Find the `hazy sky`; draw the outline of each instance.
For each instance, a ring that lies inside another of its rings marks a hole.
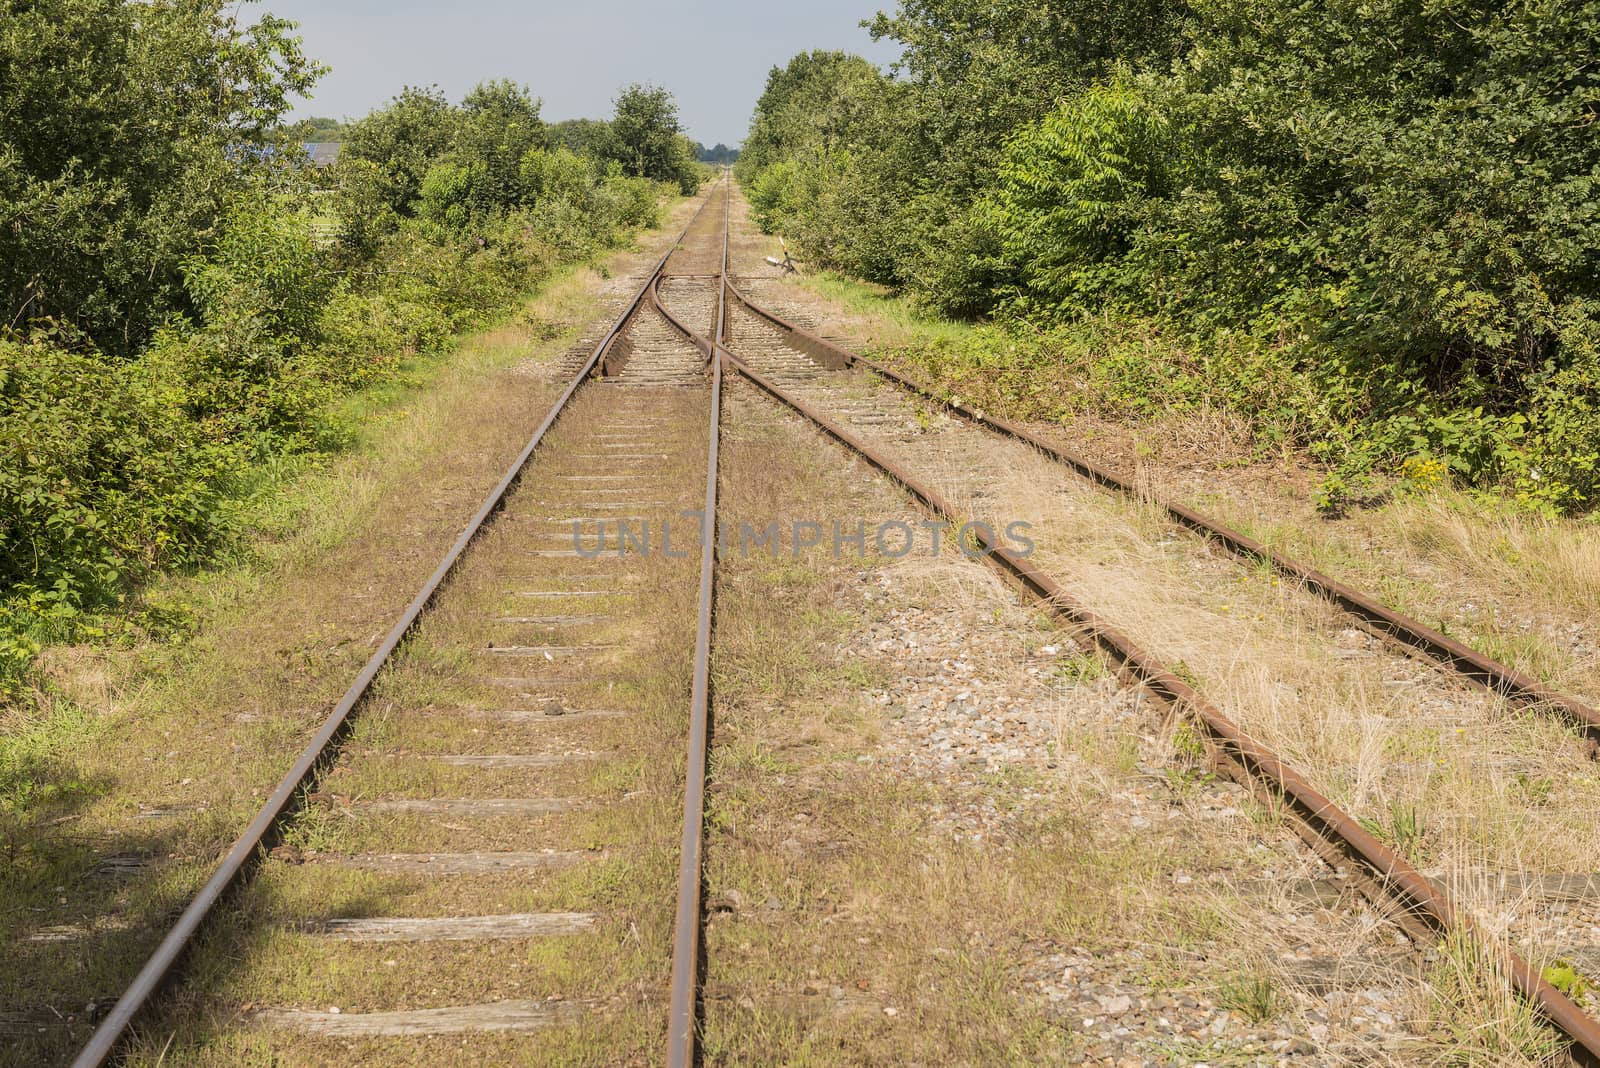
[[[893,0],[796,0],[786,3],[727,0],[572,0],[564,3],[463,0],[445,3],[410,0],[267,0],[242,6],[241,17],[254,21],[264,10],[299,21],[308,52],[332,67],[310,101],[299,104],[295,116],[359,117],[409,84],[439,84],[454,101],[479,80],[506,76],[527,85],[544,103],[542,115],[548,122],[577,117],[608,117],[616,90],[631,81],[655,82],[674,91],[688,134],[706,144],[741,142],[768,71],[800,51],[814,48],[847,49],[884,65],[899,54],[891,42],[875,44],[857,24],[881,8],[893,9]]]

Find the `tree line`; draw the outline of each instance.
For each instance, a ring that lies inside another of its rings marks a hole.
[[[406,357],[439,352],[460,329],[507,309],[558,266],[616,244],[637,228],[655,224],[662,192],[692,193],[702,176],[667,90],[633,85],[620,92],[602,143],[570,144],[541,121],[539,100],[514,81],[486,81],[454,104],[436,89],[410,89],[348,126],[286,123],[292,98],[308,93],[326,68],[305,54],[290,22],[269,15],[247,23],[227,0],[39,0],[9,9],[0,38],[0,696],[44,643],[141,623],[140,586],[159,571],[202,565],[235,541],[241,515],[305,463],[352,440],[336,413],[339,398],[392,375]],[[334,127],[346,147],[333,168],[307,167],[297,142]]]
[[[1600,3],[1361,0],[1289,5],[1270,0],[907,0],[869,23],[872,36],[901,43],[904,57],[889,73],[846,53],[806,52],[770,74],[737,169],[765,226],[783,231],[813,262],[911,293],[935,311],[997,323],[978,351],[928,357],[949,366],[1011,353],[1014,365],[1092,386],[1059,394],[1059,409],[1095,407],[1126,416],[1217,404],[1249,416],[1263,449],[1293,442],[1328,462],[1323,501],[1334,510],[1372,491],[1375,473],[1427,480],[1442,471],[1547,511],[1591,508],[1600,493],[1600,67],[1593,62]]]
[[[715,146],[709,147],[696,142],[697,157],[701,162],[719,165],[730,165],[736,162],[740,157],[740,150],[719,142]]]

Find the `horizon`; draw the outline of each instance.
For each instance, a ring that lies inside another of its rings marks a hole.
[[[268,13],[297,21],[307,55],[332,67],[310,97],[295,101],[289,118],[357,119],[389,101],[406,86],[439,86],[454,102],[484,79],[511,78],[541,100],[541,115],[547,122],[610,118],[614,96],[635,81],[666,87],[676,99],[686,135],[705,145],[742,146],[752,111],[770,71],[804,50],[833,49],[853,52],[884,68],[901,54],[896,42],[874,42],[859,23],[887,5],[870,0],[822,0],[806,7],[769,10],[718,0],[696,0],[667,18],[634,16],[659,13],[628,0],[603,0],[578,7],[515,6],[506,0],[476,0],[440,20],[437,7],[408,0],[391,4],[357,0],[312,5],[308,0],[268,0],[240,13],[249,23]],[[684,61],[698,54],[717,55],[718,63]],[[573,48],[572,42],[604,41],[593,49]]]

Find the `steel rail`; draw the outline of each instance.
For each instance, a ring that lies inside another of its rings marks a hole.
[[[1269,805],[1283,805],[1297,834],[1330,865],[1340,867],[1354,860],[1362,893],[1414,938],[1455,932],[1476,935],[1476,922],[1453,902],[1447,892],[1370,832],[1267,747],[1250,736],[1156,658],[1072,596],[1051,577],[996,542],[981,526],[972,532],[983,556],[1008,574],[1097,649],[1112,657],[1124,679],[1143,686],[1176,711],[1186,713],[1208,736],[1218,765]],[[1482,946],[1514,990],[1569,1039],[1573,1061],[1600,1068],[1600,1025],[1516,952],[1508,948],[1497,953],[1488,939]],[[930,510],[953,523],[962,517],[953,504],[905,468],[748,366],[718,339],[713,351],[738,373],[879,469]],[[725,286],[743,303],[755,309],[725,276]],[[669,314],[667,319],[688,337],[693,334]],[[848,352],[811,334],[807,336],[839,352]]]
[[[1483,688],[1519,704],[1550,710],[1591,738],[1600,739],[1600,711],[1387,606],[1371,596],[1295,560],[1230,527],[1181,504],[1144,491],[1105,468],[1047,442],[1015,423],[984,413],[946,397],[885,366],[788,321],[753,302],[729,280],[728,288],[742,305],[795,338],[794,346],[834,367],[859,366],[973,424],[1027,444],[1098,485],[1134,499],[1147,499],[1183,527],[1217,541],[1235,555],[1258,560],[1352,615],[1374,633],[1408,652],[1418,652]]]
[[[715,345],[705,337],[697,333],[674,313],[661,299],[659,291],[659,278],[650,287],[650,300],[652,308],[672,327],[676,330],[688,341],[696,346],[705,357],[708,366],[714,358]]]
[[[1223,768],[1267,803],[1284,805],[1295,829],[1310,846],[1333,865],[1353,861],[1367,873],[1363,890],[1380,908],[1391,905],[1401,910],[1390,916],[1411,932],[1477,934],[1477,924],[1451,900],[1447,892],[1361,825],[1266,746],[1252,738],[1197,691],[1106,620],[1076,600],[1051,577],[996,542],[992,531],[974,530],[974,536],[985,557],[1015,579],[1075,631],[1117,662],[1123,677],[1140,684],[1172,708],[1185,713],[1205,731]],[[1600,1067],[1600,1025],[1509,947],[1497,953],[1486,939],[1482,946],[1514,990],[1570,1040],[1575,1061]],[[737,355],[718,345],[722,358],[741,375],[883,472],[934,513],[957,523],[961,513],[946,499],[899,464],[746,365]]]
[[[667,1058],[668,1068],[688,1068],[696,1062],[701,940],[705,786],[710,728],[710,660],[715,591],[720,416],[723,372],[722,360],[712,357],[709,438],[705,494],[701,526],[702,547],[695,658],[693,670],[687,763],[669,1002]],[[714,329],[717,346],[721,344],[725,321],[724,288],[719,284]],[[659,280],[649,287],[653,305],[679,330],[688,331],[659,304]],[[722,271],[726,273],[728,195],[724,193]]]
[[[72,1068],[99,1068],[118,1051],[135,1021],[174,973],[213,910],[256,864],[285,821],[299,809],[302,789],[335,754],[353,713],[366,698],[377,675],[414,628],[471,545],[501,508],[543,439],[640,308],[682,235],[655,265],[651,273],[572,379],[531,437],[319,729],[206,882],[182,912],[75,1059]],[[690,227],[709,202],[709,198],[690,220]]]

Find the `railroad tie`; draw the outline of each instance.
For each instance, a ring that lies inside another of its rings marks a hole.
[[[586,912],[558,912],[554,913],[523,913],[454,917],[402,918],[337,918],[306,923],[297,928],[302,932],[341,941],[360,942],[425,942],[528,939],[588,933],[594,930],[598,915]]]
[[[345,811],[355,814],[367,812],[489,817],[553,814],[571,811],[589,803],[583,800],[574,798],[529,798],[431,799],[397,799],[356,801],[345,807]]]
[[[551,850],[538,852],[514,851],[455,853],[416,853],[317,854],[314,862],[344,868],[392,874],[413,874],[435,876],[498,874],[570,867],[595,855],[587,851],[573,850]]]
[[[262,1009],[244,1017],[250,1025],[261,1028],[281,1029],[334,1038],[400,1037],[499,1031],[533,1031],[573,1020],[584,1011],[581,1006],[561,1001],[510,1000],[482,1004],[369,1013],[316,1012],[290,1009]]]

